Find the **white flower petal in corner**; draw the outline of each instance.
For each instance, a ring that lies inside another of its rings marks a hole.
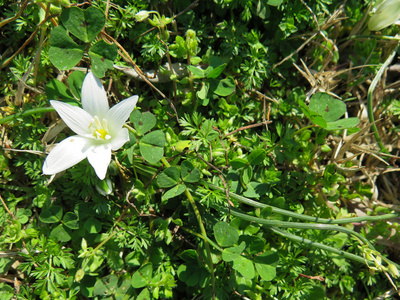
[[[44,163],[43,168],[43,173],[47,175],[55,174],[67,169],[73,166],[81,161],[87,157],[86,152],[90,146],[87,139],[83,137],[79,136],[72,136],[67,138],[55,146],[47,157]]]
[[[43,173],[47,175],[52,175],[65,170],[73,166],[86,158],[95,170],[98,177],[102,180],[105,178],[108,166],[111,160],[111,150],[117,150],[123,146],[129,139],[129,134],[127,129],[122,127],[133,110],[138,100],[138,96],[133,96],[119,103],[110,109],[105,91],[99,79],[93,74],[90,71],[85,78],[82,88],[82,105],[83,109],[63,102],[54,100],[50,101],[51,104],[56,110],[64,121],[77,135],[67,138],[60,143],[50,152],[45,161],[43,167]]]

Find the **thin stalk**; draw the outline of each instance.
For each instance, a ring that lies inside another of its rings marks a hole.
[[[379,134],[375,121],[373,113],[373,93],[384,72],[388,66],[389,66],[396,54],[399,47],[399,45],[396,46],[396,47],[380,68],[378,72],[372,82],[368,90],[367,97],[367,102],[368,114],[369,120],[372,125],[372,129],[374,133],[375,138],[382,152],[387,153],[389,153],[383,144],[380,138]]]
[[[350,259],[354,261],[367,264],[369,266],[374,266],[374,265],[373,261],[367,260],[360,256],[341,250],[307,239],[291,234],[283,230],[278,229],[274,227],[267,227],[267,228],[276,233],[293,241],[309,245],[313,247],[328,251],[335,254],[340,255],[348,259]]]
[[[206,231],[204,225],[202,221],[201,215],[191,194],[189,190],[186,187],[185,194],[189,201],[193,209],[198,222],[202,234],[204,238],[204,243],[207,254],[207,263],[210,270],[211,275],[212,287],[213,295],[213,299],[215,299],[215,282],[214,269],[212,260],[210,247],[209,242]],[[163,164],[167,167],[171,167],[167,160],[163,157],[161,160]]]
[[[286,228],[307,229],[328,230],[343,232],[350,235],[354,236],[372,249],[375,250],[374,246],[364,237],[360,234],[350,229],[336,225],[332,225],[311,223],[289,222],[284,221],[272,220],[268,220],[252,216],[246,214],[240,213],[233,209],[229,211],[233,215],[245,220],[269,226],[283,227]],[[218,210],[223,211],[227,213],[229,212],[227,208],[222,207],[218,207]]]
[[[11,115],[4,117],[0,119],[0,124],[7,123],[12,121],[19,117],[22,117],[35,114],[39,114],[49,112],[55,111],[55,109],[51,107],[40,107],[42,108],[37,108],[28,110],[23,112],[21,112]]]
[[[275,207],[270,205],[264,204],[230,192],[229,193],[230,198],[234,199],[242,203],[258,208],[271,208],[272,212],[306,221],[314,222],[318,223],[327,224],[344,224],[362,222],[366,221],[370,222],[382,220],[391,219],[399,216],[399,214],[388,214],[376,216],[368,216],[356,217],[341,219],[331,219],[321,218],[304,215]],[[224,192],[224,189],[213,184],[206,182],[206,183],[210,188]]]

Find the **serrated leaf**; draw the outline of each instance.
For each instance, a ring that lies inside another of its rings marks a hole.
[[[139,148],[140,152],[144,159],[150,163],[156,163],[161,160],[164,154],[165,136],[163,132],[159,130],[148,133],[140,140]]]
[[[183,184],[180,184],[172,188],[163,194],[162,199],[163,200],[167,200],[174,197],[178,196],[184,192],[185,192],[186,188],[187,187]]]
[[[68,34],[63,26],[57,26],[52,30],[49,41],[50,45],[49,54],[50,61],[54,64],[54,66],[61,70],[66,70],[70,69],[78,64],[82,58],[84,53],[84,46],[76,44]]]
[[[183,181],[186,182],[190,183],[194,183],[199,181],[201,177],[201,174],[199,170],[192,165],[192,163],[186,160],[181,163],[181,176]]]
[[[85,10],[83,10],[77,7],[71,7],[63,10],[60,18],[63,25],[67,28],[70,33],[79,39],[87,43],[92,41],[100,32],[103,28],[105,24],[105,16],[103,12],[99,9],[95,7],[90,7]]]
[[[135,288],[141,288],[146,286],[151,282],[152,276],[152,263],[150,262],[141,266],[132,276],[132,286]]]
[[[233,261],[238,258],[237,257],[241,255],[241,254],[244,250],[246,246],[246,243],[244,242],[240,242],[242,243],[238,246],[227,248],[223,250],[222,255],[222,259],[227,262]]]
[[[88,53],[92,63],[92,67],[91,69],[96,76],[100,78],[104,77],[107,70],[113,68],[113,64],[116,58],[118,53],[117,46],[114,44],[109,44],[103,40],[100,40],[90,47],[89,53]]]
[[[57,205],[54,205],[49,208],[44,210],[43,210],[39,216],[39,220],[44,223],[55,223],[60,221],[62,217],[63,213],[63,211],[62,207]]]
[[[148,112],[141,113],[139,110],[136,110],[131,113],[130,120],[133,124],[136,130],[138,135],[142,136],[143,135],[152,129],[156,124],[156,118],[152,113]]]
[[[157,176],[157,183],[160,187],[164,188],[168,188],[177,185],[179,181],[180,177],[180,173],[179,168],[172,166],[173,167],[169,167]]]
[[[225,222],[220,221],[215,224],[213,228],[214,234],[214,236],[218,244],[223,247],[229,247],[237,243],[239,238],[239,234],[236,229],[232,227],[232,226]]]

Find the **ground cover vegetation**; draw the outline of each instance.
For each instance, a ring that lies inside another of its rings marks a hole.
[[[399,180],[398,171],[400,108],[398,49],[398,1],[368,1],[308,0],[119,1],[0,1],[1,150],[0,155],[0,299],[387,299],[397,297],[399,271]]]

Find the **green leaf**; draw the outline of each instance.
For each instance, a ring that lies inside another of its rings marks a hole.
[[[39,216],[39,220],[44,223],[56,223],[60,221],[62,217],[63,213],[63,211],[62,207],[57,205],[54,205],[49,208],[44,210],[43,210]]]
[[[137,300],[147,300],[151,299],[150,292],[148,289],[143,289],[136,299]]]
[[[45,89],[47,97],[50,100],[61,100],[67,102],[71,101],[76,103],[77,106],[79,104],[78,103],[73,96],[66,86],[58,80],[56,79],[51,79],[47,84]],[[69,100],[70,101],[65,101],[65,100]]]
[[[160,173],[157,177],[157,183],[160,187],[164,188],[168,188],[177,185],[179,181],[180,177],[180,173],[179,168],[172,166],[173,167],[168,167],[164,172]]]
[[[141,113],[139,110],[136,110],[131,113],[130,120],[133,124],[136,130],[138,135],[141,136],[143,135],[152,129],[156,124],[156,118],[152,113],[148,112]]]
[[[79,229],[79,219],[77,215],[75,213],[71,212],[67,212],[64,216],[63,219],[63,224],[67,227],[71,229]]]
[[[269,185],[265,183],[261,183],[252,181],[247,184],[247,190],[242,194],[246,197],[253,198],[258,198],[266,194],[268,190],[268,187]]]
[[[117,56],[118,52],[116,44],[110,44],[102,40],[100,40],[93,45],[92,45],[88,53],[92,63],[92,70],[95,75],[100,78],[104,77],[107,70],[113,68],[113,64]]]
[[[167,200],[171,198],[173,198],[181,194],[186,191],[186,186],[184,184],[180,184],[172,188],[162,195],[162,200]]]
[[[267,4],[273,6],[280,6],[278,5],[282,4],[283,0],[268,0]]]
[[[239,257],[244,250],[246,246],[246,243],[244,242],[240,242],[242,243],[238,246],[227,248],[223,250],[222,255],[222,259],[227,262],[233,261]]]
[[[324,93],[316,93],[311,97],[309,107],[310,111],[314,111],[323,117],[326,122],[330,122],[334,121],[338,119],[345,114],[346,110],[346,106],[344,102],[340,100],[334,98],[328,94]]]
[[[224,64],[217,66],[219,67],[214,68],[211,66],[208,67],[205,71],[206,78],[210,79],[214,79],[218,77],[223,71],[226,68],[227,64],[228,63],[224,63]]]
[[[93,7],[83,10],[77,7],[69,7],[71,8],[64,9],[62,13],[60,18],[63,25],[67,28],[70,33],[79,39],[87,43],[92,41],[100,32],[103,28],[105,24],[105,15],[100,9]]]
[[[237,169],[247,166],[249,162],[247,162],[249,161],[243,158],[237,158],[235,159],[234,159],[229,162],[233,169]]]
[[[124,262],[122,258],[120,257],[119,252],[116,251],[109,249],[106,254],[109,267],[113,270],[118,271],[122,271],[124,267]]]
[[[153,271],[151,262],[150,262],[141,266],[132,276],[132,286],[135,288],[141,288],[146,286],[151,282],[152,276],[152,271]]]
[[[140,152],[144,159],[150,163],[154,164],[161,160],[164,154],[165,136],[163,132],[159,130],[148,133],[140,140],[139,148]]]
[[[15,215],[19,222],[19,223],[24,224],[28,222],[30,217],[31,217],[32,213],[33,212],[29,209],[28,209],[21,208],[17,210],[16,215]]]
[[[214,225],[213,229],[215,238],[218,244],[223,247],[229,247],[237,243],[239,238],[239,234],[236,229],[232,227],[232,226],[225,222],[219,221]]]
[[[102,297],[112,295],[114,294],[117,288],[118,282],[118,278],[116,275],[112,274],[104,277],[96,281],[96,283],[94,287],[93,294],[95,296],[100,296]]]
[[[254,278],[255,274],[254,263],[253,265],[252,261],[247,258],[242,256],[238,256],[233,262],[233,269],[237,270],[243,277],[250,279]]]
[[[194,66],[188,65],[187,68],[188,68],[190,72],[192,72],[195,77],[200,78],[204,78],[205,76],[204,71],[201,69]]]
[[[201,176],[201,174],[199,170],[193,166],[191,162],[186,160],[181,163],[181,176],[184,182],[193,183],[197,182],[200,180]]]
[[[229,77],[218,81],[214,80],[210,81],[210,89],[216,94],[220,96],[225,97],[233,93],[235,89],[235,82],[233,78]]]
[[[266,156],[266,153],[264,149],[254,149],[247,158],[248,162],[252,165],[259,165],[262,163]]]
[[[84,228],[90,233],[98,233],[101,231],[102,227],[102,223],[97,219],[93,217],[91,217],[87,219],[84,225]]]
[[[81,99],[81,90],[85,76],[86,76],[86,74],[80,71],[75,71],[69,75],[68,80],[68,84],[70,89],[72,93],[77,99]]]
[[[257,271],[261,278],[262,279],[266,281],[270,281],[274,279],[276,276],[276,268],[272,266],[268,265],[259,264],[255,263],[255,266]]]
[[[71,240],[71,236],[70,233],[68,233],[65,227],[61,224],[56,227],[50,232],[50,236],[54,239],[60,242],[67,242]]]
[[[178,278],[182,281],[185,282],[187,286],[193,286],[197,285],[200,279],[200,273],[198,267],[195,265],[187,265],[184,264],[180,265],[177,271]]]
[[[209,83],[207,82],[202,82],[202,88],[198,91],[196,93],[197,97],[202,100],[206,99],[208,94],[209,88]]]
[[[257,271],[263,280],[268,281],[270,281],[275,278],[276,274],[276,266],[277,266],[279,262],[279,258],[278,254],[274,251],[270,250],[268,250],[254,258],[255,268],[256,266]]]
[[[84,53],[84,46],[76,44],[68,34],[63,26],[56,26],[52,31],[49,41],[50,45],[49,54],[50,61],[54,64],[54,66],[61,70],[66,70],[70,69],[78,64],[82,58]]]
[[[355,127],[359,124],[360,120],[360,119],[356,117],[351,117],[353,118],[348,118],[342,119],[332,122],[328,122],[327,125],[326,129],[329,130],[334,130],[347,129]]]

